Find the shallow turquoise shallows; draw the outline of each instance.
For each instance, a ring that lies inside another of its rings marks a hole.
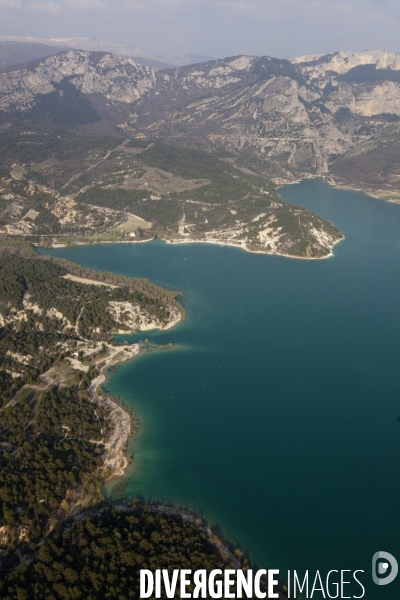
[[[379,201],[358,193],[334,189],[319,179],[281,188],[283,199],[309,208],[338,225],[347,238],[335,247],[332,259],[309,261],[247,253],[236,248],[202,244],[168,245],[162,242],[78,247],[48,252],[96,269],[142,277],[184,292],[187,321],[168,331],[140,334],[138,338],[175,346],[173,350],[152,352],[120,367],[107,381],[104,389],[126,401],[139,417],[143,427],[133,443],[134,463],[125,492],[127,499],[140,496],[188,507],[220,527],[222,534],[243,548],[257,566],[326,572],[332,569],[362,569],[367,600],[399,598],[400,579],[387,586],[375,586],[371,578],[371,556],[382,549],[400,558],[400,352],[400,206]],[[360,595],[360,587],[354,587],[354,595]]]

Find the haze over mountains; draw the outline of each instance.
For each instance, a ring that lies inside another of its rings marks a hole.
[[[98,132],[116,127],[129,136],[143,136],[161,139],[171,144],[205,149],[231,160],[278,182],[292,181],[302,177],[331,175],[336,181],[369,190],[395,199],[399,191],[400,159],[400,55],[381,51],[339,52],[328,55],[313,55],[284,60],[267,57],[240,56],[162,71],[140,65],[130,58],[101,52],[69,51],[48,58],[27,68],[0,74],[1,109],[4,116],[10,111],[26,111],[35,107],[39,110],[46,96],[57,93],[61,100],[63,92],[60,87],[65,84],[88,101],[101,120],[90,126]]]
[[[42,58],[70,49],[108,52],[132,58],[140,64],[158,69],[163,69],[175,66],[189,65],[213,59],[209,56],[188,53],[181,57],[172,58],[163,56],[157,56],[149,54],[140,49],[122,45],[108,43],[96,38],[40,38],[13,36],[0,36],[0,68],[18,64],[37,58]],[[23,56],[23,60],[18,60],[19,55]]]

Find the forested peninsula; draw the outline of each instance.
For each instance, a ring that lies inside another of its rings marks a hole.
[[[121,474],[129,461],[126,452],[129,435],[139,427],[136,417],[114,399],[105,396],[100,388],[106,367],[135,356],[140,351],[140,344],[125,345],[114,341],[111,336],[117,332],[132,332],[132,319],[139,328],[165,328],[186,316],[177,299],[179,293],[163,289],[146,280],[123,277],[82,268],[67,261],[38,256],[29,243],[4,237],[0,242],[0,562],[3,576],[14,573],[12,581],[20,581],[26,567],[41,549],[43,555],[53,539],[64,540],[66,524],[103,504],[102,488],[104,481],[114,474]],[[33,597],[70,598],[87,597],[84,587],[67,595],[59,589],[47,595],[46,586],[37,594],[32,590],[28,595],[24,586],[14,586],[2,577],[2,598],[29,598]]]

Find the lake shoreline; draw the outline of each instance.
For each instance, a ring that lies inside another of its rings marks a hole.
[[[332,249],[327,255],[318,257],[312,257],[291,255],[286,253],[262,251],[263,250],[251,250],[244,244],[236,244],[232,242],[224,242],[216,240],[183,240],[178,239],[174,240],[166,240],[166,244],[193,244],[200,243],[218,245],[221,247],[232,247],[243,250],[251,254],[261,254],[267,256],[281,256],[281,257],[299,260],[323,260],[334,256]],[[345,236],[343,234],[343,237],[335,241],[332,247],[344,240]]]
[[[365,194],[369,197],[390,203],[400,204],[400,192],[392,192],[393,197],[390,196],[391,192],[384,190],[374,190],[367,188],[361,188],[350,185],[343,182],[338,182],[329,174],[325,175],[314,175],[306,176],[301,179],[291,180],[274,180],[278,190],[288,185],[294,185],[302,183],[304,181],[315,179],[321,179],[333,188],[361,193]]]
[[[325,180],[331,186],[335,188],[340,189],[363,193],[368,196],[373,198],[387,202],[396,204],[400,204],[400,193],[395,193],[395,197],[390,197],[390,192],[386,192],[385,190],[373,190],[366,188],[365,189],[356,187],[335,181],[331,176],[327,176]]]
[[[99,391],[107,378],[107,370],[113,366],[119,365],[132,359],[139,355],[140,351],[139,344],[133,344],[130,346],[117,347],[116,352],[105,360],[103,364],[98,369],[100,374],[94,379],[93,379],[89,388],[90,401],[102,406],[109,411],[109,419],[112,424],[112,431],[105,445],[106,452],[107,454],[103,464],[103,469],[112,471],[105,481],[107,481],[112,478],[122,476],[129,463],[127,455],[127,448],[130,436],[132,435],[132,418],[128,411],[122,407],[113,399],[107,396],[103,396]],[[128,356],[120,357],[122,352],[128,352]]]
[[[156,241],[158,239],[169,245],[190,244],[210,244],[217,245],[221,247],[233,247],[252,254],[261,254],[267,256],[279,256],[299,260],[322,260],[333,257],[333,247],[345,239],[344,233],[341,238],[335,241],[332,245],[331,251],[326,255],[317,257],[315,256],[300,256],[277,252],[271,252],[260,250],[251,250],[244,243],[242,244],[232,242],[216,240],[204,240],[182,239],[162,239],[154,237],[147,240],[133,241],[132,240],[126,241],[122,240],[118,241],[101,241],[94,243],[96,244],[81,242],[77,243],[72,246],[68,246],[67,244],[59,244],[55,243],[50,246],[51,249],[57,249],[78,246],[88,246],[110,244],[136,244]],[[301,182],[292,182],[296,184]]]
[[[129,442],[132,436],[136,434],[136,430],[132,430],[133,423],[131,414],[126,409],[123,405],[118,404],[112,397],[104,396],[98,392],[106,381],[110,368],[128,362],[141,355],[139,343],[127,345],[116,347],[115,352],[105,360],[103,364],[98,368],[99,372],[98,376],[92,380],[89,390],[91,401],[104,407],[109,411],[109,418],[113,425],[113,430],[105,446],[107,454],[106,458],[103,464],[103,469],[108,469],[111,471],[110,475],[106,478],[105,483],[115,478],[122,477],[130,463],[127,454]],[[178,324],[183,319],[179,310],[170,310],[171,321],[163,329],[156,327],[150,327],[146,330],[154,329],[158,329],[162,331],[168,330]],[[120,333],[127,333],[124,330]],[[124,352],[125,356],[120,356]]]

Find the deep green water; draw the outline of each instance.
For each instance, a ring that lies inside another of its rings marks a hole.
[[[152,341],[177,344],[176,350],[151,353],[124,365],[108,379],[105,388],[131,405],[143,424],[133,444],[135,473],[131,474],[125,495],[169,501],[192,509],[220,527],[224,535],[243,547],[259,566],[298,570],[365,569],[366,598],[391,600],[399,597],[400,580],[384,587],[373,586],[370,575],[372,554],[381,549],[392,553],[400,560],[400,385],[400,207],[353,192],[333,189],[319,179],[281,188],[283,199],[302,205],[331,220],[345,232],[346,239],[335,247],[333,258],[314,262],[247,253],[234,248],[200,244],[174,246],[160,243],[82,247],[50,251],[87,266],[140,277],[183,291],[188,320],[169,331],[140,335]]]

